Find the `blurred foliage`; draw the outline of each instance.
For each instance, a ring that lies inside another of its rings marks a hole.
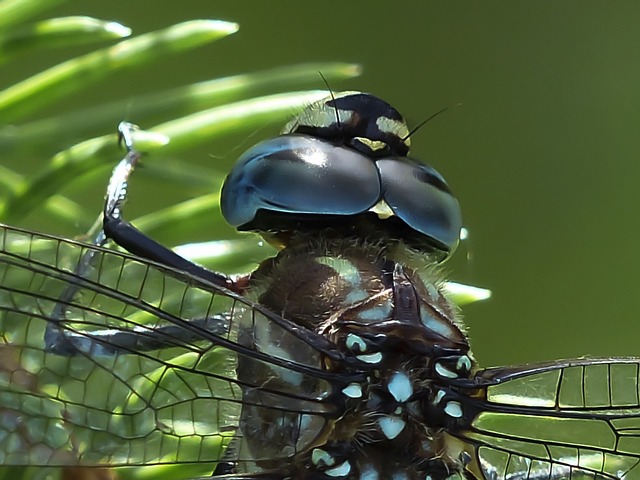
[[[60,195],[60,191],[114,165],[122,155],[116,143],[115,127],[122,120],[123,112],[132,120],[169,137],[169,143],[149,157],[149,168],[156,176],[170,178],[180,187],[187,189],[218,191],[222,176],[217,170],[176,163],[167,156],[206,142],[214,142],[230,132],[255,128],[266,123],[281,123],[297,110],[327,93],[320,91],[294,91],[300,87],[319,84],[319,71],[332,83],[358,75],[359,67],[353,64],[321,63],[288,66],[201,82],[164,91],[151,91],[135,98],[98,105],[87,105],[83,110],[65,111],[63,100],[125,69],[130,76],[152,62],[169,62],[171,57],[221,39],[238,31],[238,24],[212,20],[197,20],[180,23],[163,29],[135,36],[128,27],[113,22],[84,17],[56,18],[25,25],[30,19],[60,1],[0,1],[0,16],[9,11],[0,23],[0,60],[8,70],[16,58],[30,51],[112,40],[116,43],[64,61],[0,91],[0,152],[3,158],[0,175],[0,221],[19,225],[32,212],[46,213],[49,220],[82,229],[88,228],[96,218],[96,211],[85,211],[82,205]],[[48,163],[25,177],[6,165],[20,165],[20,158],[26,156],[52,157]],[[173,218],[157,213],[152,219],[154,230],[162,239],[163,231],[173,230]],[[71,146],[55,154],[55,147],[94,132],[105,132],[98,137]],[[57,105],[56,116],[44,117],[39,114],[47,105]]]
[[[315,63],[287,66],[210,80],[161,91],[151,90],[135,98],[84,107],[80,110],[66,111],[64,100],[123,71],[132,76],[150,63],[171,62],[170,58],[236,33],[238,24],[213,20],[193,20],[139,35],[127,26],[114,22],[79,16],[33,20],[63,0],[5,0],[0,2],[0,69],[10,69],[21,56],[43,54],[45,50],[101,44],[108,44],[56,64],[0,91],[0,150],[3,160],[0,170],[0,222],[22,224],[29,215],[43,217],[77,233],[89,230],[99,213],[86,207],[84,202],[60,194],[72,184],[82,189],[83,180],[112,168],[123,155],[117,144],[115,129],[125,111],[130,119],[167,138],[168,142],[137,142],[138,147],[151,152],[144,169],[161,178],[170,178],[179,188],[206,193],[179,204],[148,214],[135,223],[161,241],[190,238],[205,221],[223,222],[220,216],[211,214],[217,207],[221,173],[211,168],[177,163],[170,156],[206,142],[212,142],[231,132],[255,128],[266,123],[283,123],[293,112],[326,95],[325,91],[297,91],[301,88],[319,84],[319,71],[331,83],[359,75],[358,65],[339,63]],[[201,263],[228,271],[240,271],[250,267],[244,258],[258,258],[267,254],[255,236],[244,236],[207,244],[202,257],[203,245],[185,245],[182,251],[197,256]],[[175,476],[175,469],[164,467],[119,470],[118,475],[128,478],[169,478]],[[19,165],[24,156],[50,157],[49,162],[25,176],[8,165]],[[39,469],[0,468],[0,478],[31,478],[44,475]],[[92,470],[74,473],[87,478],[109,478],[110,472]],[[102,193],[90,188],[83,195],[100,197]],[[74,144],[74,139],[92,136],[96,131],[103,134]],[[55,116],[47,116],[47,106],[56,107]],[[57,146],[65,143],[70,146],[56,153]]]
[[[199,145],[217,142],[230,134],[250,132],[266,124],[280,125],[294,113],[309,103],[327,95],[327,91],[299,90],[320,85],[320,71],[329,85],[339,87],[342,81],[359,75],[360,67],[354,64],[331,62],[300,64],[244,73],[161,90],[150,89],[133,99],[123,86],[124,98],[101,104],[88,104],[73,110],[66,108],[65,101],[95,85],[117,78],[122,82],[151,64],[162,64],[172,69],[171,58],[234,34],[239,27],[234,23],[212,20],[192,20],[138,35],[134,29],[116,22],[81,16],[35,19],[64,0],[2,0],[0,4],[0,69],[10,69],[25,55],[45,55],[53,49],[84,48],[88,50],[4,88],[0,93],[0,153],[4,161],[0,165],[0,222],[21,225],[36,217],[57,225],[59,230],[81,235],[95,224],[98,213],[92,206],[104,193],[93,188],[95,176],[104,177],[124,154],[117,144],[116,125],[125,118],[143,125],[146,130],[166,138],[167,142],[136,142],[136,146],[147,153],[142,174],[171,181],[175,188],[190,192],[188,199],[129,220],[142,230],[164,244],[174,246],[182,254],[214,269],[229,272],[244,272],[271,252],[255,235],[225,236],[230,231],[218,213],[218,194],[224,175],[219,169],[186,161],[184,152]],[[174,478],[177,467],[184,476],[184,466],[119,470],[123,478]],[[450,284],[450,292],[461,304],[487,297],[488,291]],[[0,478],[32,478],[43,473],[9,467],[0,469]],[[199,238],[204,224],[220,235],[214,241],[184,245],[186,239]],[[16,168],[25,157],[41,157],[38,170],[25,173]],[[94,470],[80,473],[85,478],[107,478],[111,473]],[[74,196],[65,193],[75,189]]]

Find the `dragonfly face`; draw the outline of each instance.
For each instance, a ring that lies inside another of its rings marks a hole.
[[[371,95],[351,92],[315,104],[285,127],[284,135],[261,143],[244,154],[224,184],[221,203],[225,217],[238,229],[257,230],[283,249],[246,278],[231,279],[188,262],[143,235],[121,218],[126,179],[110,183],[103,232],[92,246],[2,225],[0,236],[0,459],[3,465],[87,467],[171,464],[197,466],[199,473],[235,479],[511,479],[640,479],[640,359],[565,360],[543,365],[479,369],[455,309],[444,293],[436,265],[456,248],[461,219],[457,201],[438,172],[408,158],[408,128],[395,108]],[[136,255],[100,247],[107,236]],[[130,147],[123,169],[130,172],[139,155]]]

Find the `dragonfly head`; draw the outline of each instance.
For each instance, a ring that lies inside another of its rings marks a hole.
[[[459,203],[440,174],[434,168],[407,157],[409,150],[408,128],[401,115],[387,103],[369,94],[349,92],[314,103],[288,124],[280,136],[257,144],[242,155],[226,179],[221,192],[222,213],[228,222],[240,230],[266,232],[284,245],[299,232],[322,233],[328,229],[338,230],[340,235],[403,241],[412,248],[431,254],[440,261],[446,259],[457,247],[462,223]]]

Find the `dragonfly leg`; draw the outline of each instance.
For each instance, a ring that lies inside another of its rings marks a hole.
[[[134,147],[132,135],[137,127],[123,121],[118,128],[120,139],[125,146],[127,152],[125,156],[113,170],[108,186],[103,213],[102,228],[96,226],[91,233],[92,244],[101,247],[111,240],[131,253],[138,256],[184,272],[217,287],[221,287],[240,293],[242,288],[227,276],[209,270],[184,258],[145,235],[122,218],[122,206],[126,200],[128,179],[142,156]],[[118,330],[109,330],[77,333],[64,328],[63,323],[67,320],[66,309],[83,285],[80,281],[70,282],[64,292],[60,296],[45,330],[45,342],[47,350],[64,355],[73,355],[79,352],[108,355],[118,351],[147,351],[196,340],[189,337],[191,332],[176,326],[159,327],[153,330],[142,327],[128,331]],[[75,278],[82,279],[91,271],[99,254],[99,250],[87,249],[77,265],[74,274]],[[192,320],[192,322],[210,331],[222,334],[228,327],[228,319],[223,315],[210,318]]]
[[[129,123],[123,121],[118,128],[120,138],[126,149],[126,155],[115,168],[109,182],[103,214],[103,229],[104,235],[131,253],[193,275],[209,283],[235,291],[239,290],[234,281],[226,276],[209,270],[188,260],[145,235],[128,222],[122,218],[122,205],[126,199],[128,179],[141,157],[141,153],[136,150],[133,144],[132,134],[137,127]]]
[[[176,325],[168,325],[151,328],[139,326],[129,330],[111,330],[107,329],[81,333],[57,329],[50,329],[51,334],[46,341],[47,351],[58,355],[71,356],[81,353],[89,354],[93,356],[109,356],[121,353],[137,353],[191,344],[201,339],[197,333]],[[191,320],[189,323],[217,335],[227,335],[229,327],[229,315],[222,314],[211,317]]]

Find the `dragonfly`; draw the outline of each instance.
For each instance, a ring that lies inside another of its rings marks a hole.
[[[440,266],[457,247],[462,221],[459,203],[438,171],[409,156],[411,131],[396,108],[370,93],[344,92],[314,103],[288,123],[280,135],[257,144],[240,157],[220,191],[222,215],[239,231],[257,231],[279,251],[250,274],[230,277],[190,262],[137,230],[122,214],[129,178],[141,156],[133,140],[133,127],[123,123],[120,130],[127,152],[108,184],[102,226],[92,242],[85,243],[5,225],[0,226],[0,462],[6,466],[86,468],[177,465],[173,478],[205,477],[252,480],[445,480],[640,479],[640,358],[576,359],[529,365],[481,368],[472,353],[458,310],[448,296]]]

